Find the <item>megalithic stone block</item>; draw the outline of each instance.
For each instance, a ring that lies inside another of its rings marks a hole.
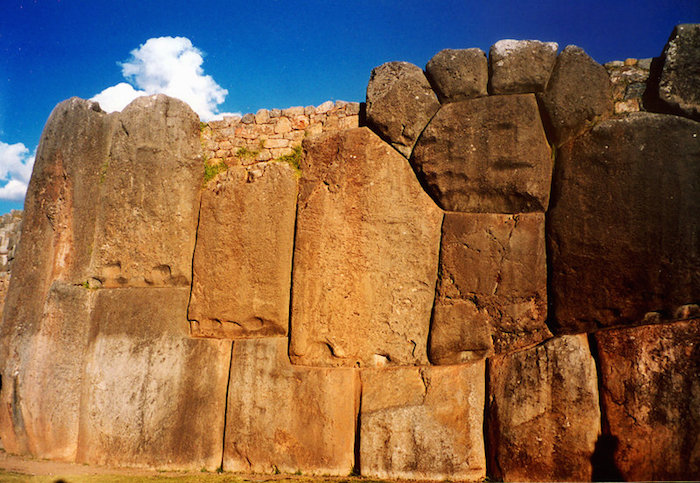
[[[306,154],[302,165],[294,257],[290,357],[294,364],[329,366],[372,366],[388,364],[410,365],[427,363],[427,340],[437,272],[442,212],[422,189],[407,161],[367,128],[357,128],[330,135],[311,138],[304,143]]]

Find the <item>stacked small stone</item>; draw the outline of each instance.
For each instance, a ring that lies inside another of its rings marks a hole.
[[[213,121],[202,125],[202,143],[205,158],[211,164],[225,163],[230,166],[249,165],[275,159],[292,153],[295,146],[299,146],[304,138],[325,132],[340,130],[358,126],[360,106],[358,102],[348,102],[340,101],[327,101],[317,107],[311,106],[304,107],[298,106],[285,109],[261,109],[254,114],[250,113],[240,116],[228,116],[220,121]]]
[[[642,98],[645,92],[652,59],[639,59],[629,58],[624,61],[613,61],[609,62],[604,65],[610,78],[612,85],[612,90],[615,114],[627,114],[633,112],[646,111],[643,105]]]

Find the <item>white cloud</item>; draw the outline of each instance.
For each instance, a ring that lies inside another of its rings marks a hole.
[[[0,141],[0,182],[5,184],[0,189],[0,199],[9,200],[22,200],[25,195],[31,174],[36,152],[32,153],[22,143],[8,144]]]
[[[149,39],[137,49],[131,51],[129,60],[121,64],[123,77],[131,84],[123,82],[104,90],[91,99],[100,103],[103,109],[109,112],[121,110],[137,96],[161,93],[186,101],[203,120],[218,118],[227,113],[219,113],[217,106],[224,102],[228,91],[215,82],[211,75],[205,75],[202,67],[203,53],[193,45],[189,39],[182,37],[161,37]]]

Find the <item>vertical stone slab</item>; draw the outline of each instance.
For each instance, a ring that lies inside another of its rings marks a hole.
[[[57,105],[48,120],[42,135],[26,197],[21,243],[18,247],[13,265],[13,274],[5,303],[3,321],[0,327],[0,374],[2,378],[0,421],[0,437],[9,452],[27,454],[36,450],[36,444],[29,441],[23,419],[22,405],[27,403],[27,399],[36,395],[30,387],[25,398],[23,391],[24,380],[29,374],[27,366],[31,360],[38,361],[41,355],[32,353],[34,339],[41,328],[45,305],[50,288],[55,279],[75,284],[85,279],[90,258],[89,250],[95,226],[95,212],[79,209],[97,198],[99,164],[109,150],[108,135],[110,118],[94,103],[73,97]]]
[[[286,163],[266,163],[252,168],[237,167],[231,169],[203,192],[193,265],[193,285],[188,314],[193,336],[239,338],[288,334],[292,262],[298,179],[294,169]]]
[[[682,24],[675,27],[665,47],[662,55],[663,63],[660,76],[658,94],[661,101],[678,114],[700,121],[700,24]]]
[[[483,434],[484,388],[484,361],[475,364],[445,367],[411,367],[362,370],[362,399],[360,419],[360,470],[364,477],[395,479],[482,481],[486,475]]]
[[[467,362],[483,357],[493,352],[497,354],[514,351],[539,343],[552,336],[546,325],[547,311],[547,282],[544,228],[544,213],[535,213],[514,215],[447,212],[445,216],[442,229],[439,277],[430,338],[430,361],[436,364],[451,364]]]
[[[592,474],[591,459],[601,428],[596,369],[585,334],[553,339],[538,347],[489,360],[489,388],[488,429],[491,469],[495,478],[505,481],[590,481]]]
[[[301,471],[306,474],[347,476],[353,469],[357,398],[359,387],[356,373],[350,368],[316,368],[292,366],[287,356],[287,338],[268,338],[263,339],[235,341],[231,366],[223,466],[226,471],[240,471],[265,473]]]
[[[387,364],[425,364],[427,360],[427,339],[436,278],[442,212],[423,191],[407,161],[367,128],[359,128],[309,139],[304,143],[306,154],[302,167],[294,257],[290,357],[294,364],[329,366],[371,366]]]
[[[613,462],[625,481],[695,480],[700,473],[700,319],[683,322],[600,331],[595,334],[600,362],[601,394],[607,428],[613,442],[605,458]]]
[[[227,380],[231,353],[231,341],[189,338],[186,317],[189,288],[126,288],[117,290],[99,290],[95,301],[81,397],[77,461],[90,464],[132,466],[165,469],[216,469],[221,462]]]
[[[112,135],[110,152],[100,168],[100,197],[91,203],[100,209],[93,244],[91,270],[104,287],[167,286],[189,286],[192,272],[192,254],[194,250],[200,193],[203,175],[198,117],[184,102],[162,95],[137,98],[120,113]]]
[[[625,118],[606,121],[561,149],[557,157],[551,209],[548,214],[547,242],[550,259],[553,315],[561,332],[590,331],[598,327],[640,323],[649,312],[659,312],[662,317],[673,317],[678,307],[700,300],[700,178],[700,123],[675,116],[637,112]]]

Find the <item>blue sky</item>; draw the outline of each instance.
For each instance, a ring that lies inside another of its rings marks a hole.
[[[675,24],[700,22],[700,1],[574,1],[566,0],[512,1],[390,1],[386,0],[304,1],[262,0],[244,2],[215,0],[203,2],[172,0],[0,0],[0,213],[22,206],[21,188],[29,173],[32,156],[49,113],[57,103],[72,96],[91,98],[117,84],[121,93],[150,92],[164,86],[158,74],[164,72],[174,78],[165,81],[170,92],[183,92],[194,89],[208,115],[227,112],[254,112],[261,108],[281,108],[297,105],[317,105],[327,100],[363,101],[371,68],[391,60],[410,61],[422,67],[440,49],[479,47],[485,51],[500,38],[534,39],[581,46],[598,62],[658,56]],[[166,55],[173,49],[188,58],[186,66],[170,64]],[[160,37],[178,37],[178,41],[148,42]]]

